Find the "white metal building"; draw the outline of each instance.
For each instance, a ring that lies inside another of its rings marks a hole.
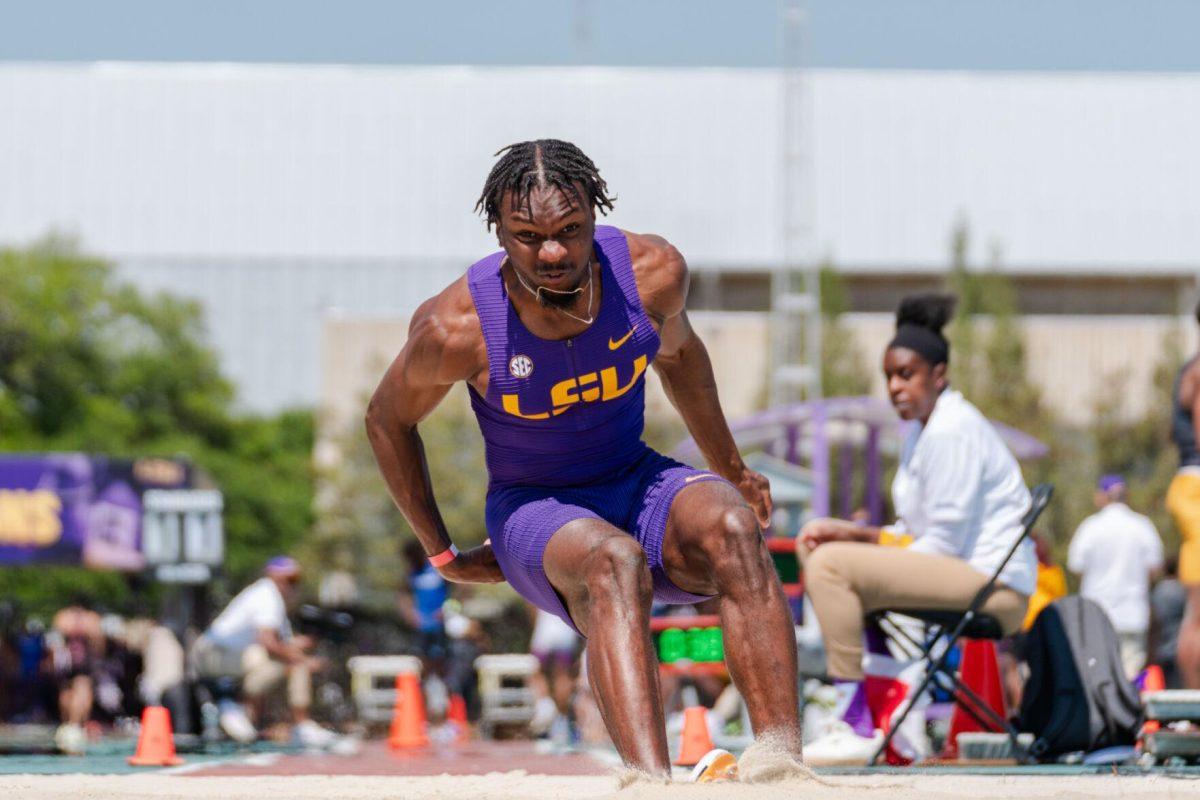
[[[53,230],[76,234],[85,250],[112,259],[134,283],[199,298],[208,310],[212,337],[248,408],[314,403],[318,395],[320,330],[326,314],[401,316],[494,246],[472,208],[496,149],[515,140],[551,136],[575,140],[593,157],[618,196],[616,225],[663,233],[681,248],[699,274],[694,301],[707,308],[759,308],[766,272],[780,259],[780,73],[738,69],[385,67],[149,64],[40,65],[0,63],[0,244],[21,244]],[[815,71],[809,77],[813,251],[848,274],[856,311],[883,312],[904,289],[926,283],[947,264],[950,230],[962,220],[971,226],[977,264],[998,247],[1001,267],[1016,276],[1025,310],[1051,315],[1115,314],[1149,319],[1180,314],[1194,302],[1200,251],[1200,75]]]

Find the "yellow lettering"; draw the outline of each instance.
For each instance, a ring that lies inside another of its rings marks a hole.
[[[168,485],[181,483],[185,477],[184,468],[178,463],[164,459],[149,458],[136,461],[133,466],[134,475],[141,481],[147,483],[164,484]]]
[[[47,491],[33,492],[32,527],[36,544],[44,547],[54,544],[61,538],[62,530],[60,515],[61,509],[61,500],[55,493]]]
[[[580,397],[572,392],[578,385],[575,378],[569,378],[555,384],[551,390],[551,404],[556,407],[568,406],[578,402]]]
[[[644,354],[636,358],[633,365],[634,369],[632,377],[626,385],[620,387],[616,366],[604,369],[601,373],[601,381],[604,401],[612,400],[623,395],[633,388],[647,367],[647,358]]]
[[[541,419],[546,419],[550,417],[550,413],[530,414],[525,414],[521,412],[519,405],[519,396],[515,394],[502,394],[503,409],[510,414],[521,418],[534,420]]]
[[[575,378],[567,378],[555,384],[550,391],[551,411],[539,413],[523,413],[520,409],[519,395],[513,394],[502,394],[503,408],[507,413],[525,419],[538,420],[560,415],[579,402],[606,401],[620,397],[630,391],[637,383],[647,368],[647,355],[640,355],[633,362],[633,374],[625,385],[620,385],[617,367],[609,367],[598,373],[594,372],[586,373]]]
[[[600,388],[594,388],[584,389],[581,393],[581,397],[584,402],[593,402],[599,399],[601,395]],[[597,382],[597,373],[588,373],[579,377],[579,382],[580,386]]]
[[[56,543],[62,536],[62,526],[60,518],[61,500],[55,493],[45,490],[0,490],[0,543],[11,545],[45,547]]]
[[[600,390],[596,388],[586,389],[580,394],[575,393],[574,390],[588,384],[595,384],[598,379],[597,372],[582,374],[578,379],[572,378],[565,379],[551,388],[551,402],[554,407],[554,414],[562,413],[566,407],[581,402],[592,402],[600,398]]]
[[[9,490],[0,490],[0,540],[7,544],[20,545],[25,544],[24,537],[26,533],[18,495],[24,492]]]

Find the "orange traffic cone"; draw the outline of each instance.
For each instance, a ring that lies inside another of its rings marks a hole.
[[[986,705],[1002,719],[1007,718],[1000,674],[994,642],[987,640],[963,640],[960,673],[963,683],[982,699]],[[957,703],[954,709],[943,755],[948,758],[957,758],[957,735],[964,732],[987,731]]]
[[[702,705],[685,708],[680,753],[674,764],[680,766],[695,766],[707,754],[714,748],[709,732],[706,719],[707,710]]]
[[[1146,668],[1143,682],[1142,693],[1143,697],[1147,694],[1165,690],[1165,677],[1161,667],[1155,663]],[[1141,737],[1159,731],[1161,727],[1159,720],[1146,720],[1141,731]]]
[[[429,743],[425,732],[426,718],[422,692],[418,676],[414,673],[405,672],[396,676],[396,699],[388,743],[392,749],[418,747]]]
[[[174,766],[184,762],[177,757],[173,740],[172,728],[168,709],[161,706],[149,706],[144,709],[139,737],[135,754],[127,760],[129,764],[139,766]]]
[[[470,737],[470,729],[465,698],[458,694],[454,694],[450,696],[446,717],[446,722],[454,726],[457,732],[456,740],[460,742],[468,741]]]

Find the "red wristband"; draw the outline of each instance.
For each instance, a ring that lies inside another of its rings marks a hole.
[[[429,562],[436,568],[446,565],[455,559],[459,553],[455,545],[451,544],[449,548],[439,553],[428,558]]]

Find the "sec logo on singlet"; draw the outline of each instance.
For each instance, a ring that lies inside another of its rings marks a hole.
[[[533,368],[533,362],[528,356],[522,355],[517,355],[510,360],[509,367],[510,374],[514,377],[519,378],[525,378],[532,374]]]

